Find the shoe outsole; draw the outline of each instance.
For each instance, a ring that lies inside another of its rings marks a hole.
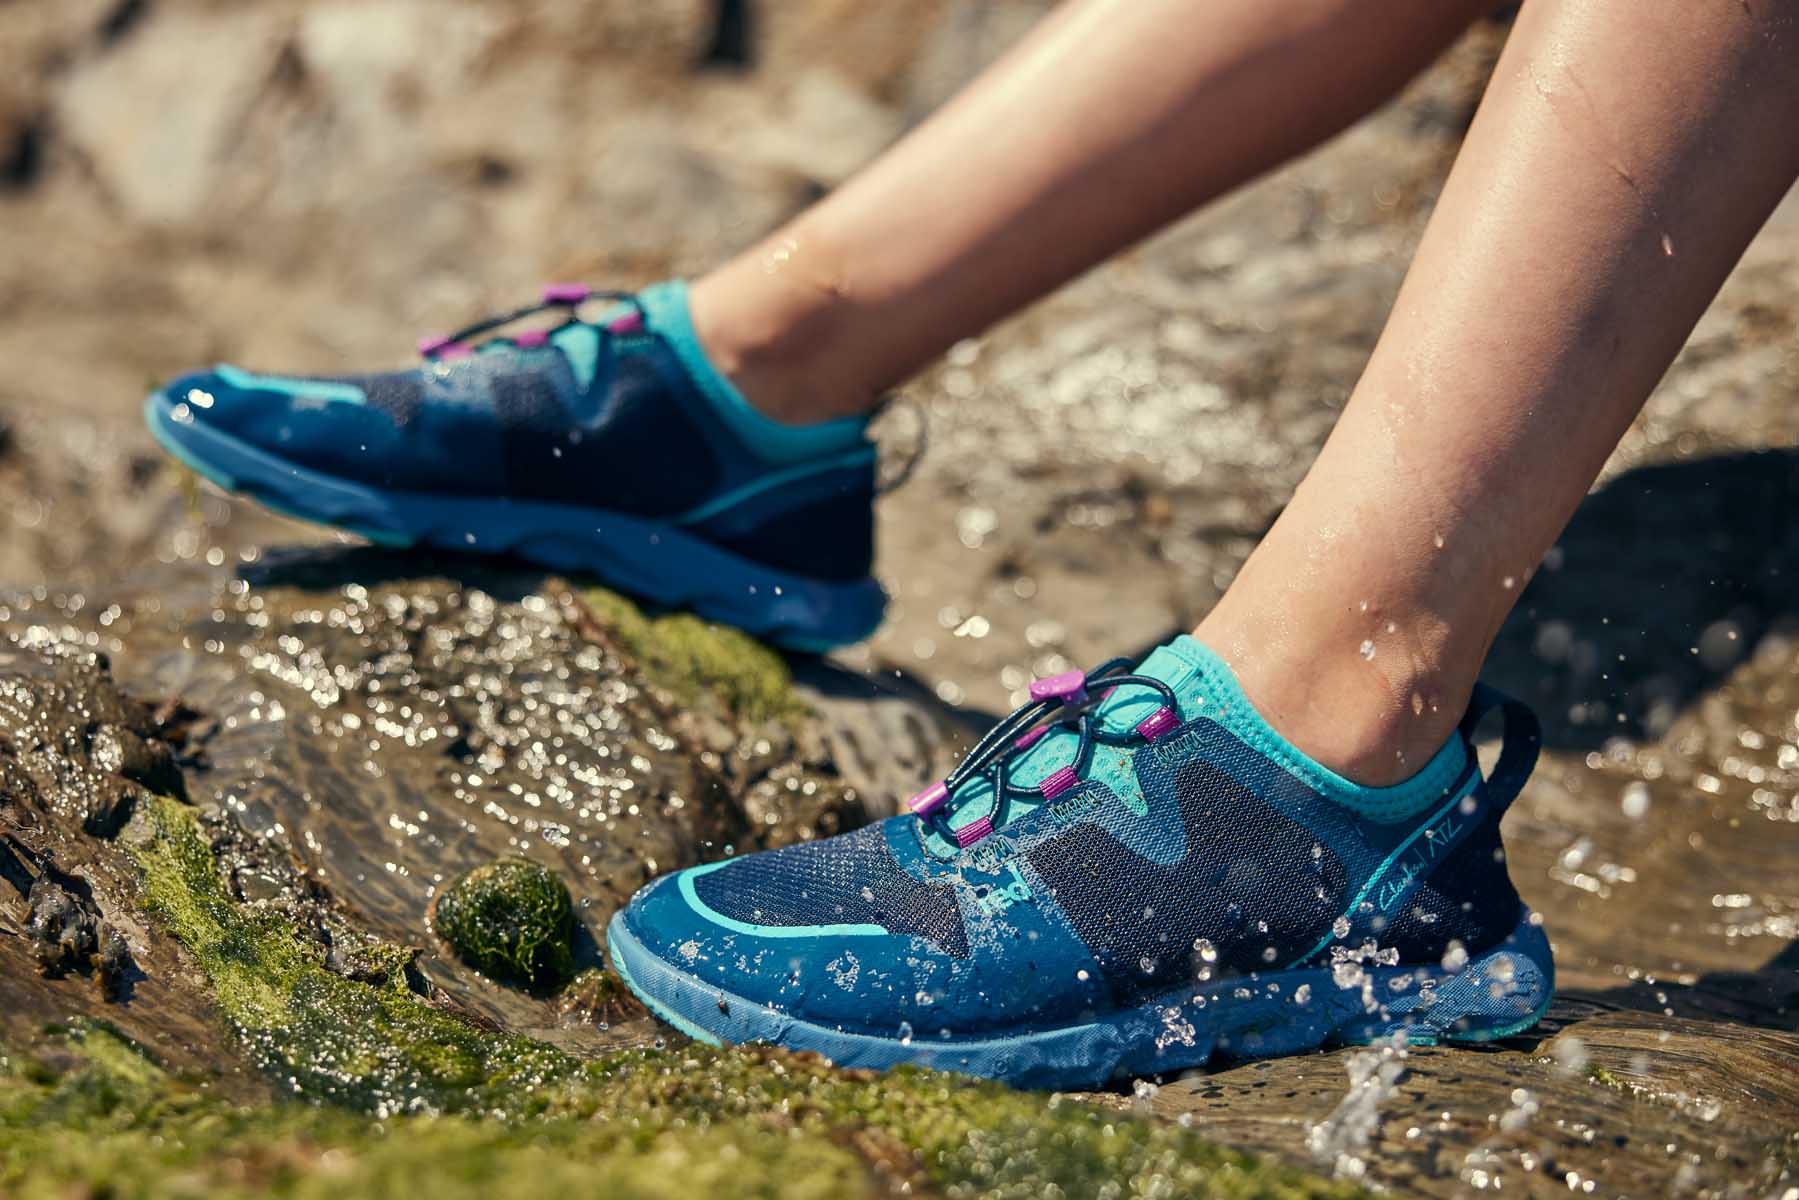
[[[469,498],[381,489],[298,466],[199,421],[176,421],[169,396],[159,391],[146,398],[145,419],[154,437],[177,460],[226,491],[245,494],[281,515],[345,530],[390,548],[423,545],[454,552],[507,553],[559,570],[590,573],[615,587],[660,605],[687,609],[796,651],[815,653],[864,640],[881,622],[887,597],[873,577],[844,583],[816,580],[756,564],[668,523],[603,510],[499,498]]]
[[[770,1043],[820,1053],[841,1067],[882,1069],[906,1063],[1000,1080],[1016,1086],[1053,1089],[1093,1088],[1115,1079],[1203,1067],[1212,1058],[1249,1059],[1295,1054],[1331,1045],[1362,1044],[1399,1037],[1414,1045],[1487,1042],[1518,1035],[1541,1020],[1553,996],[1553,963],[1549,945],[1535,917],[1525,911],[1507,939],[1452,970],[1439,963],[1360,967],[1362,977],[1349,987],[1341,987],[1330,968],[1308,968],[1255,974],[1185,987],[1170,996],[1080,1024],[971,1039],[935,1036],[933,1031],[900,1029],[886,1036],[815,1024],[708,984],[648,951],[617,914],[608,927],[608,955],[621,980],[660,1018],[689,1036],[710,1044]]]

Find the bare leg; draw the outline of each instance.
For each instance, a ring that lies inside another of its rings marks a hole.
[[[1304,750],[1365,784],[1390,783],[1411,774],[1453,729],[1491,642],[1516,597],[1750,239],[1799,172],[1799,5],[1761,0],[1726,5],[1675,0],[1533,0],[1525,6],[1375,352],[1338,426],[1288,508],[1197,634],[1231,663],[1263,715]]]
[[[694,284],[690,300],[697,331],[711,358],[763,412],[791,422],[857,413],[957,340],[974,334],[1174,218],[1317,143],[1372,109],[1427,63],[1495,0],[1208,0],[1073,0],[944,109],[837,192],[748,252]]]

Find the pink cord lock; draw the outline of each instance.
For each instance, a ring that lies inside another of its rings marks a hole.
[[[1049,726],[1043,725],[1035,728],[1015,739],[1014,746],[1016,750],[1021,751],[1027,750],[1044,736],[1049,731]]]
[[[541,294],[543,303],[551,305],[577,305],[583,303],[591,294],[591,289],[587,285],[576,283],[553,283],[545,286]]]
[[[1074,706],[1085,704],[1088,699],[1084,673],[1079,670],[1071,670],[1048,678],[1033,681],[1029,686],[1029,695],[1033,701],[1056,699],[1067,705]]]
[[[981,840],[993,832],[993,825],[990,816],[983,816],[953,832],[959,847],[964,849]]]
[[[1052,799],[1073,787],[1079,780],[1072,766],[1065,765],[1044,778],[1037,786],[1045,800]]]
[[[1166,706],[1162,706],[1135,727],[1137,734],[1152,742],[1175,728],[1179,723],[1179,719],[1173,710]]]
[[[547,330],[539,329],[532,329],[523,331],[514,336],[512,340],[517,347],[524,348],[535,348],[543,346],[548,342],[549,334]]]
[[[946,803],[949,793],[945,782],[938,781],[911,797],[907,807],[919,818],[928,818]]]
[[[458,344],[454,339],[446,335],[427,335],[418,339],[416,344],[418,353],[423,356],[429,357],[440,353]]]

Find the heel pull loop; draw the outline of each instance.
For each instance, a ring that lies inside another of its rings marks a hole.
[[[1497,707],[1503,718],[1500,755],[1491,774],[1486,777],[1483,791],[1497,813],[1502,813],[1521,791],[1536,765],[1542,742],[1540,722],[1534,712],[1523,703],[1483,683],[1476,683],[1467,712],[1459,726],[1472,758],[1475,732],[1482,719]]]

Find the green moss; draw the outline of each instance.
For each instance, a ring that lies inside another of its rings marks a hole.
[[[907,1068],[883,1074],[834,1070],[815,1057],[762,1048],[675,1047],[583,1061],[528,1039],[481,1031],[395,984],[356,983],[324,971],[317,951],[280,921],[230,902],[195,818],[174,801],[153,798],[144,809],[150,828],[135,848],[149,905],[196,957],[226,1015],[272,1076],[315,1104],[229,1107],[164,1075],[141,1055],[83,1034],[81,1066],[63,1073],[0,1060],[0,1195],[230,1195],[254,1193],[346,1199],[408,1191],[447,1197],[544,1195],[566,1190],[626,1196],[845,1196],[897,1190],[1011,1197],[1106,1194],[1229,1197],[1348,1196],[1352,1189],[1217,1147],[1187,1130],[981,1082]]]
[[[614,1021],[645,1015],[645,1008],[611,971],[598,968],[589,968],[579,973],[558,996],[558,1010],[565,1016],[607,1025]]]
[[[627,598],[598,587],[582,589],[581,598],[627,652],[640,660],[652,678],[680,701],[690,703],[704,691],[711,691],[737,717],[750,721],[793,719],[806,713],[806,706],[793,690],[791,673],[779,653],[740,630],[681,612],[647,614]]]
[[[573,907],[567,888],[553,871],[527,859],[513,858],[477,867],[457,879],[439,895],[434,907],[434,925],[438,934],[465,961],[492,978],[545,991],[565,983],[572,973]]]

